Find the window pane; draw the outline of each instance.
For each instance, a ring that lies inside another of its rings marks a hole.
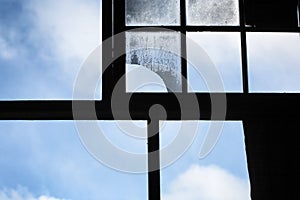
[[[187,24],[190,25],[238,25],[239,23],[238,0],[187,0]]]
[[[150,0],[152,1],[146,0],[126,0],[126,5],[125,9],[126,15],[126,25],[130,26],[131,25],[180,25],[180,0]]]
[[[101,26],[99,5],[101,1],[92,1],[80,0],[72,1],[68,0],[54,1],[9,1],[5,0],[0,2],[0,100],[38,99],[72,99],[73,85],[81,65],[93,49],[97,47],[100,43],[100,28]],[[101,91],[99,90],[99,94],[95,98],[100,99]]]
[[[176,32],[126,32],[126,49],[127,53],[126,58],[126,92],[166,92],[170,91],[177,92],[181,92],[181,59],[180,55],[181,47],[180,33]]]
[[[55,200],[64,199],[81,200],[86,199],[93,200],[106,199],[110,200],[121,199],[147,199],[147,174],[132,174],[117,171],[101,164],[89,154],[80,141],[79,137],[74,126],[74,122],[66,121],[37,121],[33,122],[27,121],[0,121],[0,128],[0,199],[51,199]],[[134,139],[135,143],[129,140],[134,138],[122,136],[123,148],[132,148],[128,151],[133,151],[144,152],[146,148],[146,140],[140,140]],[[116,128],[116,122],[107,122],[101,121],[101,126],[104,130],[105,135],[110,135],[113,131],[120,136],[125,133]],[[113,135],[109,139],[114,142]],[[109,155],[113,158],[116,155]],[[107,154],[111,153],[107,150]]]
[[[212,32],[194,33],[191,32],[186,34],[188,39],[187,44],[188,73],[189,92],[242,92],[242,76],[240,40],[240,33],[210,33]],[[194,61],[189,60],[193,55],[199,58],[198,63],[189,63]],[[216,80],[223,85],[223,89],[215,86]],[[198,50],[193,47],[195,43]],[[200,51],[198,51],[203,49],[204,53]],[[204,62],[206,58],[208,62]]]
[[[187,121],[183,122],[169,121],[164,121],[164,127],[161,128],[160,136],[161,140],[161,147],[169,145],[177,136],[181,125],[185,124],[187,129],[188,125],[198,124],[198,130],[196,133],[196,137],[187,151],[183,152],[182,156],[172,164],[161,171],[161,188],[163,200],[177,200],[181,199],[192,200],[196,199],[207,200],[250,200],[250,183],[248,174],[242,122],[232,122],[226,121],[219,138],[212,150],[206,157],[200,159],[199,153],[203,144],[209,135],[208,134],[209,127],[222,122],[198,121]],[[161,155],[161,158],[167,158],[169,155]],[[183,132],[188,133],[184,129]]]
[[[249,72],[249,88],[251,92],[300,92],[300,38],[299,33],[248,33],[247,36],[248,58]]]

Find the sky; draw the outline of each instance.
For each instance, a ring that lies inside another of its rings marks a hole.
[[[74,125],[73,121],[0,121],[0,200],[57,200],[68,199],[72,200],[123,199],[133,200],[147,199],[147,177],[145,173],[135,174],[118,171],[109,167],[93,158],[82,143]],[[243,131],[241,122],[226,122],[219,140],[212,152],[205,159],[199,159],[199,152],[210,125],[208,121],[201,121],[194,141],[189,149],[177,160],[169,166],[164,168],[161,172],[162,199],[180,199],[184,196],[189,200],[197,199],[218,200],[222,195],[223,199],[249,199],[249,183],[247,170]],[[99,123],[106,136],[115,146],[129,152],[140,153],[146,153],[146,140],[125,135],[113,121],[105,121]],[[175,138],[181,123],[172,121],[162,125],[161,136],[161,146],[165,147]],[[146,122],[139,121],[139,126],[143,126]],[[117,155],[106,153],[113,158]],[[146,130],[142,135],[146,136]]]
[[[265,92],[269,93],[271,92],[280,93],[284,92],[299,93],[300,89],[300,59],[299,55],[300,51],[300,33],[266,33],[262,34],[256,33],[248,33],[247,36],[249,59],[249,87],[251,92]]]
[[[63,0],[59,1],[17,0],[0,0],[0,100],[45,99],[71,99],[74,82],[83,62],[101,41],[101,0]],[[139,199],[147,199],[147,175],[122,172],[111,168],[95,159],[85,147],[72,121],[0,121],[0,200],[58,200]],[[190,200],[249,199],[250,190],[247,169],[242,122],[226,122],[219,139],[212,151],[204,158],[199,159],[199,151],[204,142],[211,123],[201,120],[192,145],[176,161],[161,171],[162,196],[164,200],[186,199]],[[248,33],[249,71],[250,92],[297,92],[300,88],[300,62],[299,58],[300,44],[299,34]],[[239,35],[235,33],[188,33],[190,37],[205,50],[221,75],[226,91],[240,92],[242,88],[239,41]],[[126,134],[115,121],[102,121],[99,125],[110,142],[124,151],[145,154],[147,141],[143,137],[137,138],[137,133],[145,137],[146,132]],[[180,126],[180,122],[169,122],[162,125],[161,143],[162,147],[169,145],[175,138]],[[197,92],[206,91],[205,81],[189,66],[188,75],[190,86]],[[145,127],[145,122],[138,122],[141,127]],[[108,156],[114,158],[109,151],[106,152]],[[122,127],[129,127],[130,122]],[[290,67],[285,67],[287,62]]]
[[[21,99],[72,99],[74,81],[82,63],[99,44],[101,35],[100,5],[101,1],[97,0],[64,0],[54,3],[49,0],[44,1],[32,0],[1,0],[0,15],[0,67],[1,81],[5,82],[0,87],[0,100]],[[248,46],[249,84],[250,92],[299,92],[300,88],[299,78],[300,74],[300,62],[298,54],[300,50],[300,39],[299,34],[293,33],[278,34],[270,33],[247,33]],[[188,37],[192,39],[206,51],[220,74],[224,83],[225,91],[232,92],[242,92],[240,48],[240,36],[236,33],[205,33],[187,33]],[[210,77],[201,78],[201,74],[195,72],[194,68],[188,67],[188,80],[193,91],[198,92],[208,91],[205,84]]]
[[[71,99],[73,90],[74,81],[82,63],[88,56],[100,43],[100,0],[65,0],[54,2],[49,0],[45,1],[31,0],[22,1],[20,0],[0,0],[0,65],[1,81],[6,83],[0,86],[1,90],[0,99]]]
[[[15,121],[13,122],[5,121],[0,123],[0,158],[0,200],[41,200],[44,198],[48,200],[52,198],[59,199],[78,200],[85,199],[89,200],[106,199],[142,199],[139,197],[146,197],[146,184],[147,180],[145,174],[136,175],[132,174],[118,172],[101,164],[90,155],[80,141],[78,134],[72,121],[55,121],[51,122],[37,121],[33,122],[27,121]],[[116,133],[112,125],[107,125],[112,132]],[[16,199],[14,195],[20,196]]]

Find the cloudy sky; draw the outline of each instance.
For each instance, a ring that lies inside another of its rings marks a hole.
[[[6,83],[1,85],[0,99],[72,99],[73,84],[77,73],[81,64],[91,51],[99,45],[100,37],[100,2],[96,0],[88,0],[84,1],[80,0],[47,1],[29,0],[24,1],[18,0],[1,0],[0,5],[0,65],[1,81]]]
[[[68,199],[77,200],[86,199],[90,200],[105,199],[125,199],[132,200],[147,199],[147,174],[135,174],[116,171],[100,163],[89,154],[81,142],[73,122],[61,121],[41,122],[23,121],[13,122],[3,120],[0,124],[0,200],[57,200]],[[210,123],[202,121],[199,125],[196,137],[189,150],[184,153],[178,160],[168,167],[164,168],[161,173],[162,199],[181,199],[184,195],[188,200],[201,199],[206,200],[231,199],[249,199],[250,190],[246,162],[244,140],[241,122],[226,122],[221,137],[212,152],[205,159],[199,159],[199,152],[207,133]],[[100,122],[107,138],[116,146],[128,152],[141,153],[146,152],[146,140],[134,138],[124,134],[114,122]],[[179,122],[168,122],[162,130],[161,143],[162,147],[169,144],[175,137],[180,126]],[[140,122],[142,126],[145,122]]]
[[[83,61],[100,42],[101,24],[101,2],[97,0],[63,0],[59,1],[43,0],[0,0],[0,100],[31,99],[71,99],[74,81]],[[134,200],[147,199],[147,175],[119,172],[100,163],[90,155],[82,143],[75,128],[74,122],[68,121],[0,121],[0,200],[74,200],[123,199]],[[242,122],[226,122],[219,140],[210,154],[203,159],[198,158],[201,146],[205,140],[210,123],[201,121],[195,139],[190,148],[173,164],[162,170],[161,177],[162,197],[166,200],[183,199],[192,200],[197,199],[206,200],[233,199],[248,200],[250,191],[246,160]],[[299,91],[300,63],[299,57],[300,39],[298,34],[248,33],[250,90],[257,92],[292,92]],[[234,33],[218,33],[214,34],[204,33],[188,33],[207,53],[222,76],[226,91],[242,92],[240,60],[239,35]],[[145,139],[126,134],[113,122],[100,122],[107,138],[115,145],[128,152],[145,153],[147,143]],[[167,146],[175,137],[181,123],[169,122],[164,125],[161,136],[161,146]],[[189,81],[194,91],[206,91],[204,80],[189,68]],[[146,122],[140,122],[142,127]],[[287,68],[286,63],[291,64]]]

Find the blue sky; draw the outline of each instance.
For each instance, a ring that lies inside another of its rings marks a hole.
[[[255,92],[273,92],[277,93],[288,92],[294,93],[295,92],[299,93],[300,89],[300,59],[299,55],[300,51],[300,33],[248,33],[247,35],[249,62],[249,81],[250,91]]]
[[[101,31],[100,0],[65,0],[57,1],[43,0],[0,0],[0,100],[25,99],[71,99],[74,81],[82,63],[92,50],[99,44]],[[0,200],[55,200],[70,199],[74,200],[123,199],[147,199],[147,174],[133,174],[116,171],[100,163],[90,155],[80,140],[73,121],[0,121]],[[226,122],[219,140],[211,153],[205,159],[199,159],[199,152],[209,128],[209,122],[201,122],[194,143],[174,164],[162,170],[162,195],[165,200],[189,199],[213,200],[220,199],[249,199],[249,188],[242,122]],[[298,34],[260,34],[248,33],[250,87],[251,91],[299,92],[300,40]],[[222,76],[226,91],[240,92],[242,87],[240,62],[239,36],[235,34],[194,34],[189,34],[209,55]],[[102,122],[101,125],[107,137],[113,144],[126,151],[138,153],[145,153],[147,141],[124,134],[114,122]],[[166,145],[172,141],[176,135],[180,123],[170,122],[163,127],[161,139],[162,145]],[[195,91],[206,90],[202,79],[189,69],[190,84]],[[284,67],[287,61],[291,67]]]
[[[0,200],[7,200],[17,199],[24,200],[42,200],[43,195],[48,200],[70,199],[75,200],[86,199],[90,200],[103,199],[147,199],[147,179],[146,174],[139,174],[125,173],[114,170],[100,163],[89,154],[81,142],[73,122],[63,121],[1,121],[0,126]],[[196,138],[190,149],[178,160],[170,166],[163,169],[161,173],[162,183],[163,199],[175,199],[189,194],[191,199],[217,199],[221,196],[225,199],[248,199],[249,191],[248,176],[246,166],[243,135],[241,122],[227,122],[224,127],[222,135],[212,152],[204,159],[199,159],[199,151],[209,127],[209,122],[200,122]],[[130,137],[118,129],[116,123],[107,121],[100,124],[107,138],[116,146],[126,151],[138,153],[146,152],[146,141]],[[174,138],[180,126],[179,122],[168,122],[162,130],[161,141],[162,146],[168,145]],[[198,191],[204,190],[210,194],[196,194],[193,188],[186,188],[185,184],[194,180]],[[206,184],[206,180],[214,185]],[[140,126],[146,123],[140,122]],[[12,196],[17,194],[18,198]]]
[[[18,0],[1,0],[0,13],[0,67],[1,81],[6,84],[1,84],[0,100],[13,99],[71,99],[74,81],[82,63],[99,43],[101,35],[100,0],[74,0],[63,0],[58,2],[31,0],[22,1]],[[299,66],[300,36],[295,33],[276,34],[272,33],[248,33],[249,71],[249,79],[250,91],[257,92],[298,92],[300,88],[299,78],[300,74]],[[222,77],[226,91],[241,92],[241,64],[239,42],[239,35],[235,33],[188,33],[189,37],[197,42],[209,55]],[[207,91],[204,80],[189,66],[188,75],[188,80],[194,91]]]
[[[161,176],[162,178],[162,186],[163,196],[165,200],[173,199],[178,200],[183,198],[190,199],[249,199],[249,191],[248,174],[246,164],[246,160],[242,123],[240,122],[227,122],[225,123],[219,139],[212,151],[208,154],[209,155],[201,160],[199,156],[200,150],[208,134],[209,127],[218,122],[200,121],[198,124],[198,129],[197,134],[190,148],[174,163],[168,167],[162,170]],[[174,134],[180,125],[178,122],[168,122],[162,131],[161,140],[162,146],[167,145],[174,138]],[[237,185],[242,185],[241,189]]]
[[[16,199],[9,196],[14,192],[20,195],[20,200],[33,200],[28,197],[31,196],[35,200],[44,195],[50,198],[79,200],[84,199],[92,200],[101,199],[140,199],[146,196],[146,174],[137,175],[118,172],[107,167],[101,164],[97,161],[89,154],[81,143],[73,122],[62,121],[48,122],[31,122],[25,121],[11,122],[5,121],[0,123],[0,168],[0,200],[7,200],[1,196],[6,195],[9,200]]]
[[[79,0],[65,0],[57,2],[49,1],[28,0],[24,1],[18,0],[1,0],[0,5],[0,65],[1,81],[5,82],[5,86],[1,83],[1,87],[0,99],[72,99],[72,93],[74,80],[83,61],[89,54],[100,43],[100,2],[96,0],[89,0],[85,1]]]

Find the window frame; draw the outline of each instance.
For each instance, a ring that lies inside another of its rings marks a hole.
[[[113,0],[113,6],[112,24],[113,30],[111,36],[122,32],[131,31],[137,28],[148,27],[165,28],[170,30],[179,32],[184,35],[188,32],[200,32],[204,31],[217,32],[239,32],[241,40],[242,79],[243,87],[243,93],[195,93],[201,110],[200,120],[205,119],[211,120],[211,107],[210,96],[213,95],[215,96],[225,94],[227,98],[227,111],[226,120],[240,120],[247,121],[254,118],[265,119],[271,118],[278,114],[284,119],[296,117],[292,107],[300,107],[295,105],[298,98],[300,100],[300,94],[264,94],[249,93],[248,76],[247,43],[247,32],[300,32],[300,28],[268,27],[250,27],[245,24],[245,13],[244,0],[238,0],[239,6],[239,20],[240,24],[236,26],[190,26],[186,25],[186,14],[185,1],[180,0],[180,25],[164,26],[126,26],[125,17],[125,1],[119,0]],[[125,79],[124,79],[122,91],[125,92],[119,96],[123,95],[131,97],[131,107],[130,112],[133,117],[136,114],[141,114],[141,110],[145,114],[143,119],[150,120],[147,115],[150,107],[155,104],[163,105],[167,112],[168,116],[167,120],[182,120],[175,95],[171,93],[132,93],[126,92]],[[160,199],[160,170],[148,173],[148,200]],[[126,60],[125,56],[119,58],[112,64],[111,68],[113,76],[112,89],[120,77],[125,76],[125,66]],[[153,135],[153,133],[158,133],[153,137],[148,137],[148,152],[159,150],[159,131],[158,122],[156,128],[148,128],[148,135]],[[187,82],[182,79],[182,91],[176,95],[186,99],[190,94],[187,93]],[[119,41],[113,43],[125,53],[126,44],[125,37]],[[182,66],[181,71],[184,78],[187,79],[187,64],[186,60],[182,58]],[[186,57],[186,43],[185,38],[181,38],[181,49],[182,57]],[[159,169],[159,155],[154,159],[148,157],[148,163],[154,163]],[[192,117],[185,120],[196,120]],[[280,110],[274,111],[275,108]]]
[[[115,84],[121,76],[125,74],[125,56],[112,64],[103,74],[102,82],[103,84],[103,99],[99,101],[75,100],[77,101],[67,100],[43,100],[13,101],[0,101],[0,120],[74,120],[72,109],[73,102],[83,107],[92,104],[95,108],[97,114],[98,120],[146,120],[150,120],[148,113],[149,108],[154,104],[161,104],[166,108],[168,115],[168,120],[211,120],[211,106],[210,95],[217,97],[221,94],[203,93],[195,93],[201,112],[199,118],[195,118],[191,115],[183,119],[178,108],[178,104],[176,98],[173,94],[154,93],[150,94],[131,94],[125,93],[120,95],[131,96],[130,110],[131,118],[125,119],[115,119],[111,110],[111,95]],[[199,31],[241,32],[243,90],[243,93],[225,93],[227,102],[227,107],[226,120],[239,120],[248,121],[253,119],[257,120],[278,119],[299,119],[298,109],[300,111],[300,93],[287,94],[259,93],[248,93],[247,52],[246,45],[246,32],[293,32],[300,33],[300,28],[266,28],[262,27],[258,28],[246,26],[244,18],[244,0],[239,0],[240,26],[186,26],[181,23],[181,26],[164,26],[166,28],[180,32],[184,34],[187,30],[192,32]],[[103,15],[102,19],[103,41],[111,37],[115,34],[137,28],[133,26],[125,27],[125,3],[121,0],[114,0],[112,1],[102,1],[102,7]],[[159,172],[149,172],[149,193],[154,190],[153,196],[149,197],[149,200],[160,198],[159,187],[155,187],[155,183],[159,182]],[[150,151],[159,147],[158,133],[157,136],[149,139]],[[181,1],[181,22],[185,22],[185,1]],[[104,47],[103,51],[110,55],[113,50],[113,42]],[[80,120],[94,120],[92,115],[87,114],[81,116]],[[186,64],[182,64],[182,75],[187,78]],[[158,131],[158,124],[154,127],[148,129],[148,134]],[[190,95],[183,91],[180,95],[184,98]],[[186,48],[184,43],[181,48],[186,54]],[[183,88],[186,88],[186,83],[183,82]],[[255,179],[255,174],[250,174],[250,179],[252,175]],[[113,23],[113,19],[119,19]],[[118,47],[123,48],[121,43]],[[256,163],[254,158],[251,162]],[[124,49],[126,44],[123,44]]]

